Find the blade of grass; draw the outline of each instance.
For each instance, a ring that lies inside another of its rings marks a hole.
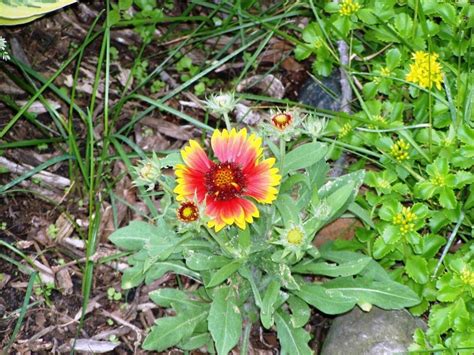
[[[0,143],[0,149],[17,148],[21,148],[34,146],[38,146],[43,144],[47,144],[63,142],[65,140],[59,137],[57,138],[47,138],[39,139],[23,140],[14,142],[4,143]]]
[[[14,329],[12,333],[11,337],[5,349],[4,348],[5,355],[9,353],[10,348],[15,340],[21,328],[22,323],[27,311],[36,277],[38,273],[36,271],[31,274],[26,291],[25,296],[22,307],[21,307],[19,316]]]

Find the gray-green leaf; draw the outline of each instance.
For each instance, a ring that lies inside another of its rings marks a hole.
[[[208,320],[208,324],[209,330],[215,343],[218,354],[228,354],[233,347],[238,344],[242,331],[242,317],[239,309],[236,303],[235,297],[230,287],[224,287],[217,290],[214,295],[215,297],[211,305]]]
[[[277,311],[275,314],[275,319],[278,336],[280,342],[282,354],[299,355],[303,355],[314,354],[308,344],[311,335],[302,328],[297,328],[293,327],[291,323],[288,315],[282,311]]]

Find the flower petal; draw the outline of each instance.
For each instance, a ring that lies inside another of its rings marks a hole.
[[[230,162],[234,162],[240,165],[244,169],[249,165],[255,163],[262,154],[263,150],[261,146],[262,144],[262,139],[254,134],[247,136],[247,130],[244,128],[237,132],[234,128],[230,132],[225,129],[221,131],[215,130],[211,139],[211,145],[215,155],[221,163]]]
[[[189,145],[181,150],[181,155],[183,160],[187,166],[193,169],[200,171],[206,171],[211,167],[211,162],[202,148],[197,141],[193,140],[189,140]]]
[[[210,228],[214,227],[217,232],[227,225],[231,225],[235,223],[239,228],[244,229],[246,228],[246,223],[252,223],[254,218],[259,217],[259,211],[253,202],[240,198],[235,198],[230,200],[222,201],[216,200],[209,195],[206,200],[206,214],[212,219],[207,223]]]
[[[177,164],[175,168],[175,173],[177,177],[176,181],[177,185],[174,190],[177,195],[177,201],[193,200],[196,195],[198,203],[204,200],[206,194],[205,183],[205,171],[188,168],[188,167],[182,164]]]
[[[248,166],[243,172],[247,183],[245,194],[247,196],[251,196],[261,203],[270,203],[276,199],[278,191],[275,187],[280,183],[281,177],[277,168],[271,168],[275,163],[275,158],[270,158],[252,166]]]

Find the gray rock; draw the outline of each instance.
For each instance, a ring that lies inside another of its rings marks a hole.
[[[303,85],[299,93],[298,99],[300,102],[317,108],[335,111],[339,111],[340,106],[341,88],[339,71],[335,71],[330,76],[321,78],[319,82],[316,78],[309,77]]]
[[[350,312],[346,314],[335,318],[332,324],[322,349],[321,355],[380,355],[403,354],[407,352],[409,346],[413,341],[412,337],[416,328],[420,328],[427,329],[424,322],[414,317],[407,310],[400,310],[388,311],[373,307],[370,312],[364,312],[356,307]]]

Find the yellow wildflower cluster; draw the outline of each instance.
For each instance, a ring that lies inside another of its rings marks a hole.
[[[389,68],[385,67],[382,67],[380,71],[381,75],[385,77],[390,76],[391,72]]]
[[[352,128],[353,127],[349,124],[351,123],[347,123],[343,125],[339,131],[338,138],[342,138],[346,136],[351,132]]]
[[[437,174],[435,176],[430,179],[432,184],[439,187],[445,186],[445,177],[441,175]]]
[[[293,227],[295,228],[290,229],[287,234],[287,240],[289,244],[297,246],[301,245],[304,239],[304,235],[303,231],[299,228],[297,227]]]
[[[375,123],[386,123],[386,119],[384,117],[380,115],[377,115],[372,117],[372,121]],[[376,124],[370,124],[367,126],[371,129],[377,129],[378,127],[378,125]]]
[[[421,51],[416,51],[412,56],[414,63],[410,65],[410,70],[405,79],[418,85],[423,88],[430,88],[435,84],[437,89],[440,90],[442,81],[443,81],[441,67],[440,63],[437,60],[439,56],[435,53],[429,53]]]
[[[361,7],[358,3],[353,1],[354,0],[343,0],[340,5],[339,12],[340,15],[345,16],[350,16],[358,11]]]
[[[474,271],[472,271],[466,268],[465,267],[461,273],[460,277],[463,283],[469,286],[473,286],[474,288]]]
[[[387,180],[382,178],[378,178],[380,179],[377,179],[377,186],[384,189],[388,189],[390,186],[390,182]]]
[[[400,227],[400,231],[403,235],[410,232],[414,231],[415,227],[414,220],[415,222],[416,216],[411,210],[411,208],[407,207],[402,207],[402,211],[394,216],[392,221],[394,225],[399,225]]]
[[[399,139],[396,143],[391,146],[390,150],[390,154],[399,162],[401,162],[407,159],[409,155],[408,150],[410,146],[403,139]]]

